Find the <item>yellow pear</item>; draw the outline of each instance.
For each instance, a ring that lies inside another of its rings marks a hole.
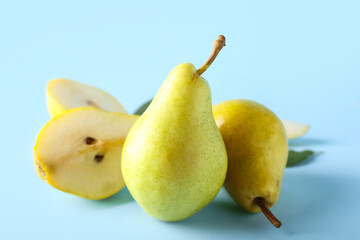
[[[104,111],[91,107],[82,107],[69,110],[55,117],[44,126],[38,135],[34,149],[34,158],[35,168],[40,178],[52,186],[63,191],[77,195],[89,199],[102,199],[111,196],[125,186],[121,171],[121,153],[125,139],[130,129],[139,117],[120,113],[113,113]]]
[[[72,80],[64,79],[55,79],[50,81],[47,86],[47,99],[48,109],[52,117],[54,117],[64,112],[65,111],[73,108],[90,106],[107,111],[114,112],[126,113],[126,111],[123,107],[114,97],[102,90],[95,87],[80,83]]]
[[[288,153],[288,144],[285,129],[279,118],[270,110],[261,104],[248,100],[233,100],[223,102],[215,106],[213,110],[216,123],[219,128],[225,143],[228,155],[228,171],[224,185],[226,189],[232,197],[241,207],[250,212],[258,212],[263,211],[268,218],[275,226],[280,227],[281,223],[271,213],[268,209],[275,204],[278,199],[284,170],[286,165]]]
[[[216,195],[222,186],[225,179],[227,167],[227,158],[225,146],[212,114],[211,94],[209,86],[206,80],[200,76],[215,58],[217,54],[224,45],[225,38],[220,35],[219,40],[215,41],[213,53],[203,67],[198,70],[190,63],[181,64],[174,68],[168,76],[152,102],[146,111],[132,127],[125,142],[122,157],[122,171],[127,187],[134,198],[143,209],[152,216],[163,221],[176,221],[184,219],[196,213],[210,202]]]

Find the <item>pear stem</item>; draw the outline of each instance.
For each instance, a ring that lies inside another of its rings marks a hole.
[[[225,38],[223,35],[219,35],[218,39],[216,40],[215,40],[212,52],[210,56],[203,66],[201,67],[196,71],[199,76],[204,72],[206,71],[209,66],[210,66],[217,56],[218,54],[225,45]]]
[[[254,200],[254,203],[258,205],[263,213],[266,217],[276,228],[280,228],[282,224],[272,213],[267,206],[267,204],[264,198],[260,197],[256,197]]]

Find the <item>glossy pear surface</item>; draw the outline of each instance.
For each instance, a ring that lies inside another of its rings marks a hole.
[[[256,197],[263,197],[269,207],[275,204],[279,196],[282,179],[287,160],[288,150],[288,146],[286,134],[283,124],[273,112],[261,104],[248,100],[231,100],[219,104],[214,107],[214,116],[223,138],[227,149],[229,163],[227,175],[224,186],[235,201],[246,210],[252,212],[261,212],[260,208],[253,202]]]
[[[176,221],[184,219],[194,214],[208,204],[216,195],[222,186],[226,175],[227,165],[227,158],[225,146],[212,114],[211,95],[209,86],[206,80],[196,74],[196,68],[191,63],[185,63],[178,66],[170,73],[152,102],[130,131],[125,143],[122,158],[122,169],[124,178],[129,191],[142,208],[155,218],[166,221]]]
[[[126,111],[120,103],[112,96],[106,92],[102,90],[92,86],[77,82],[72,80],[64,79],[55,79],[50,81],[47,86],[47,103],[49,112],[52,117],[54,117],[68,110],[73,108],[90,106],[107,111],[114,112],[126,113]]]
[[[48,122],[42,129],[38,135],[34,149],[34,158],[35,168],[40,178],[52,186],[63,191],[77,195],[89,199],[102,199],[110,196],[114,194],[124,187],[125,183],[122,176],[121,169],[121,154],[124,142],[128,132],[138,117],[120,113],[113,113],[107,112],[90,107],[83,107],[69,110],[59,115]]]

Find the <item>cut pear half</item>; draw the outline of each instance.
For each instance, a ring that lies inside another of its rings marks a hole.
[[[309,131],[310,126],[305,124],[295,122],[283,119],[282,122],[286,130],[287,137],[288,139],[292,139],[300,137],[307,133],[308,129]]]
[[[121,171],[121,155],[124,141],[130,129],[139,116],[108,112],[91,107],[74,108],[50,120],[42,129],[38,135],[34,149],[34,161],[36,170],[41,179],[57,189],[89,199],[102,199],[110,196],[116,193],[125,186]]]
[[[90,106],[107,111],[114,112],[127,113],[123,106],[112,96],[106,92],[102,90],[95,87],[77,82],[72,80],[64,79],[56,79],[49,81],[47,87],[47,102],[49,111],[52,117],[54,117],[70,109],[80,107]]]

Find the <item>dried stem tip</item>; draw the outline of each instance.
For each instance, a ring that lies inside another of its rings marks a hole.
[[[264,198],[260,197],[256,197],[254,200],[254,203],[258,205],[263,213],[267,218],[275,227],[280,228],[282,224],[272,213],[267,206],[267,204]]]
[[[210,56],[203,66],[201,67],[197,70],[197,74],[200,76],[201,74],[207,70],[207,69],[212,63],[215,59],[218,54],[225,45],[225,38],[223,35],[219,35],[218,39],[216,41],[215,39],[213,50]]]

